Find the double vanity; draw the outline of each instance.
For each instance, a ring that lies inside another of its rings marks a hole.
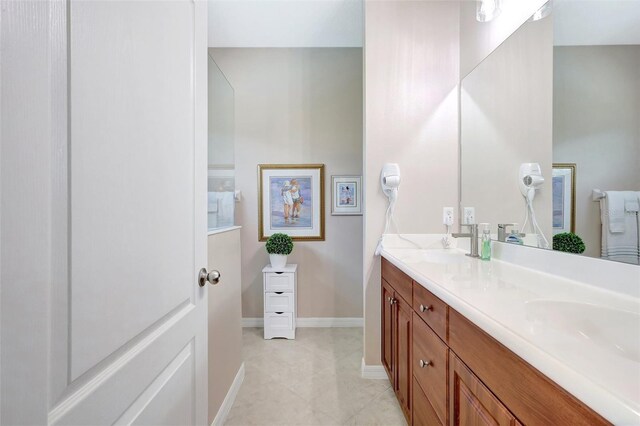
[[[554,266],[551,261],[544,269],[536,269],[530,264],[495,259],[487,262],[467,257],[461,249],[437,249],[437,243],[387,245],[382,254],[382,359],[409,425],[449,425],[484,424],[519,425],[640,424],[640,299],[637,293],[623,291],[612,282],[619,278],[608,274],[611,282],[599,286],[578,280],[580,273],[567,277],[552,273]],[[509,258],[509,246],[495,244],[499,257]],[[622,277],[624,281],[640,279],[640,273],[628,268],[629,275]],[[532,249],[529,261],[537,256],[545,256],[546,251]]]

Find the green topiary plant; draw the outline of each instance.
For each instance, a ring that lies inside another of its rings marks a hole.
[[[585,251],[586,247],[582,239],[577,235],[573,233],[567,232],[569,233],[563,233],[557,234],[553,236],[553,249],[559,251],[581,254]]]
[[[275,233],[268,238],[266,245],[266,251],[270,254],[289,255],[293,250],[293,242],[290,236],[282,233]]]

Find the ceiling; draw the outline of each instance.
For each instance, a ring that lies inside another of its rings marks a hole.
[[[362,47],[363,33],[363,7],[362,0],[209,0],[209,47]]]
[[[640,44],[640,0],[554,0],[553,10],[554,28],[554,45],[563,46],[590,45],[619,45]]]

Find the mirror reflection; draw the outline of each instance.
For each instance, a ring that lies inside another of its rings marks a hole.
[[[549,13],[535,14],[462,80],[461,91],[461,214],[465,207],[473,207],[478,222],[490,222],[495,238],[504,241],[640,265],[640,224],[638,214],[640,197],[640,25],[640,1],[562,1],[554,0]]]
[[[234,89],[211,56],[208,56],[208,63],[208,200],[208,231],[234,226],[235,200],[235,177],[234,154],[235,98]]]

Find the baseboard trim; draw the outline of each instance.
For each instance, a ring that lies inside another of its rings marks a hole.
[[[359,327],[363,327],[363,318],[296,318],[296,327],[301,328],[336,328]],[[263,318],[242,318],[242,326],[245,328],[253,328],[257,327],[260,328],[264,326],[264,322]]]
[[[245,367],[244,363],[242,363],[227,394],[212,423],[211,426],[222,426],[225,422],[234,403],[241,386],[244,380],[245,374]]]
[[[260,328],[264,327],[264,319],[262,318],[242,318],[242,327],[245,328]]]
[[[377,380],[388,379],[386,371],[382,365],[366,365],[363,357],[361,367],[361,376],[366,379],[375,379]]]

